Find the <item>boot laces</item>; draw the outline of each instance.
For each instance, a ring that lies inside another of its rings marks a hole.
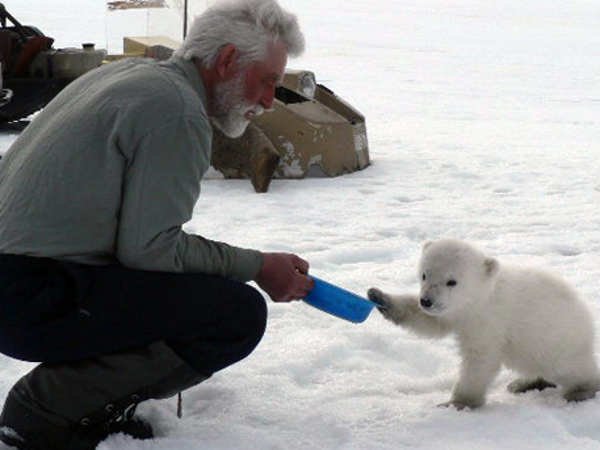
[[[114,426],[119,426],[123,424],[132,420],[139,402],[135,402],[122,409],[117,409],[112,415],[107,422],[107,427],[111,428]]]

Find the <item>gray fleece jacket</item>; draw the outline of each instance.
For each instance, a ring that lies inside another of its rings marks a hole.
[[[256,277],[263,257],[258,251],[238,248],[184,232],[181,226],[189,221],[200,192],[200,182],[210,163],[212,131],[206,112],[206,98],[201,78],[194,64],[177,58],[161,63],[148,60],[132,59],[110,64],[90,72],[69,85],[28,126],[0,161],[0,253],[47,257],[86,264],[103,265],[118,262],[129,268],[174,272],[201,272],[246,281]]]

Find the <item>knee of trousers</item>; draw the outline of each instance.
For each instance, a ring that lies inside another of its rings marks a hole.
[[[243,339],[244,343],[242,351],[247,355],[253,351],[259,343],[265,333],[267,322],[267,314],[268,316],[266,301],[259,291],[247,285],[247,295],[240,304],[236,319],[240,332],[244,333]]]
[[[227,296],[227,311],[220,315],[219,319],[211,323],[206,323],[200,327],[195,327],[173,339],[169,339],[165,342],[185,361],[199,373],[209,376],[249,356],[257,346],[262,338],[266,329],[267,317],[267,306],[265,300],[258,290],[246,284],[238,283],[233,286],[235,291]]]

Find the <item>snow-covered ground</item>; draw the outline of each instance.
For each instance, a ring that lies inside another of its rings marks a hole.
[[[333,179],[274,180],[268,194],[255,194],[249,181],[224,181],[214,174],[204,182],[200,204],[188,230],[244,247],[297,252],[311,262],[311,273],[363,295],[371,285],[397,293],[417,290],[415,267],[423,240],[447,236],[473,241],[503,261],[542,266],[568,278],[591,303],[594,315],[600,317],[600,4],[595,0],[422,0],[314,0],[308,1],[280,0],[299,15],[308,40],[306,55],[289,66],[314,70],[318,79],[366,115],[372,165],[364,171]],[[504,390],[513,375],[502,371],[484,408],[469,413],[435,407],[448,399],[459,361],[453,340],[431,341],[418,338],[384,321],[376,311],[360,326],[341,321],[301,303],[271,305],[269,327],[262,343],[252,356],[184,394],[185,418],[175,418],[175,400],[145,403],[139,410],[154,423],[160,437],[143,443],[117,435],[100,444],[99,450],[127,449],[134,450],[241,449],[400,450],[600,449],[600,399],[568,405],[556,389],[514,397]],[[119,45],[119,34],[140,34],[155,26],[149,14],[137,12],[124,20],[106,12],[103,0],[5,0],[6,7],[24,23],[34,23],[64,47],[94,40],[101,47]],[[0,397],[31,364],[0,358]],[[15,131],[0,132],[0,153],[15,139]]]

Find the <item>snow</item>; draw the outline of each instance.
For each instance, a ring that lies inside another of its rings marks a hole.
[[[569,279],[590,302],[595,316],[600,315],[600,159],[600,3],[594,0],[505,0],[499,3],[480,0],[328,0],[280,2],[298,14],[307,38],[307,54],[288,65],[314,71],[318,79],[365,114],[372,165],[363,171],[336,178],[273,181],[267,194],[255,194],[248,180],[227,181],[213,172],[203,184],[203,195],[188,230],[237,245],[272,251],[296,252],[310,261],[312,274],[363,295],[373,285],[392,292],[411,292],[417,289],[415,267],[423,240],[450,237],[473,241],[503,261],[541,266]],[[151,450],[238,449],[400,450],[600,449],[600,398],[579,404],[567,404],[556,389],[514,396],[504,390],[513,375],[504,370],[492,387],[486,407],[472,412],[435,407],[448,399],[459,361],[453,340],[430,341],[418,338],[384,321],[376,311],[360,326],[338,320],[300,302],[286,305],[269,303],[270,319],[264,340],[250,357],[184,394],[184,419],[175,418],[176,399],[145,403],[139,412],[152,421],[160,437],[152,441],[138,442],[123,436],[112,436],[97,449]],[[24,23],[33,23],[56,39],[56,46],[75,46],[94,40],[99,47],[120,45],[120,35],[143,34],[156,26],[148,13],[107,13],[103,0],[5,0],[6,8]],[[0,357],[0,396],[4,396],[12,384],[32,365]],[[0,153],[6,150],[19,131],[0,130]]]

